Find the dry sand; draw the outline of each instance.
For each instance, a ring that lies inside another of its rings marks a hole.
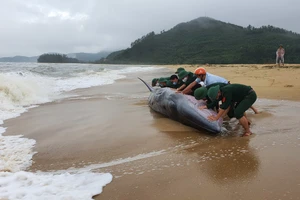
[[[274,65],[267,64],[263,65],[246,64],[242,65],[206,65],[167,65],[166,67],[176,70],[179,67],[184,67],[188,71],[194,72],[197,67],[203,67],[209,72],[213,74],[221,76],[227,79],[232,83],[240,83],[252,86],[255,90],[260,98],[276,99],[283,100],[291,100],[300,101],[300,64],[285,64],[285,67],[278,67]]]
[[[38,153],[33,157],[33,164],[29,171],[41,170],[46,171],[65,169],[72,167],[79,168],[96,164],[92,171],[101,172],[110,172],[114,177],[112,182],[106,186],[101,194],[94,198],[103,200],[110,199],[126,200],[141,199],[177,200],[188,199],[196,200],[219,199],[227,200],[244,199],[300,199],[300,162],[299,155],[300,151],[299,118],[300,106],[299,102],[260,101],[255,104],[262,113],[255,115],[250,113],[249,117],[253,122],[251,127],[255,134],[249,137],[238,137],[237,134],[242,131],[235,120],[225,126],[231,126],[233,134],[223,137],[214,137],[190,128],[151,111],[147,104],[147,97],[149,93],[144,85],[133,76],[111,85],[74,91],[78,95],[86,98],[73,98],[46,104],[33,109],[17,118],[5,121],[4,126],[8,127],[6,134],[22,134],[26,137],[35,139],[37,144],[35,149]],[[300,97],[299,93],[300,85],[298,79],[300,68],[268,68],[256,65],[232,65],[228,66],[207,66],[207,71],[227,78],[232,82],[247,84],[251,85],[257,91],[259,98],[286,99],[298,101]],[[159,74],[154,73],[139,75],[149,82]],[[166,66],[171,69],[160,75],[165,76],[170,74],[177,66]],[[188,70],[192,71],[198,66],[185,66]]]

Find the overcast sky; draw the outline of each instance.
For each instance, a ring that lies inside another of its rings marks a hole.
[[[287,0],[283,1],[275,0],[253,0],[249,1],[241,0],[1,0],[0,15],[0,57],[18,55],[33,56],[48,52],[70,53],[79,52],[97,52],[105,50],[117,50],[130,47],[131,42],[152,31],[158,33],[162,30],[168,30],[179,23],[188,21],[203,16],[207,16],[219,20],[243,26],[251,25],[258,27],[265,25],[271,25],[300,33],[300,27],[299,23],[300,15],[300,0]]]

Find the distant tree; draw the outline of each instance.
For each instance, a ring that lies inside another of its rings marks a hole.
[[[79,61],[79,60],[75,58],[70,58],[66,56],[68,55],[63,54],[59,54],[55,53],[53,54],[42,54],[42,55],[38,57],[37,62],[42,63],[78,63]]]

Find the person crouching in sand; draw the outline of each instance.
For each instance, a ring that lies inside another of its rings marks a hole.
[[[207,118],[211,121],[215,121],[222,117],[226,115],[230,110],[234,112],[232,117],[238,118],[239,122],[243,127],[245,131],[243,136],[248,136],[252,134],[250,130],[249,124],[250,124],[248,120],[244,114],[246,110],[247,110],[253,105],[257,98],[255,91],[249,86],[244,85],[240,84],[230,84],[220,88],[219,85],[209,88],[207,94],[211,101],[220,100],[222,101],[218,114],[215,116],[212,115]],[[232,102],[236,102],[234,107]]]

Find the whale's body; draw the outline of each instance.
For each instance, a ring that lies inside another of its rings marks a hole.
[[[148,103],[149,107],[155,111],[160,113],[174,120],[181,122],[181,123],[192,127],[198,130],[206,130],[212,133],[216,134],[221,132],[222,128],[222,119],[215,121],[210,121],[206,118],[211,115],[216,115],[215,111],[209,109],[205,109],[201,110],[198,107],[202,105],[206,105],[204,101],[197,101],[193,96],[189,95],[184,95],[180,93],[177,93],[173,90],[169,88],[153,88],[141,79],[140,80],[144,82],[151,92],[148,99]]]

